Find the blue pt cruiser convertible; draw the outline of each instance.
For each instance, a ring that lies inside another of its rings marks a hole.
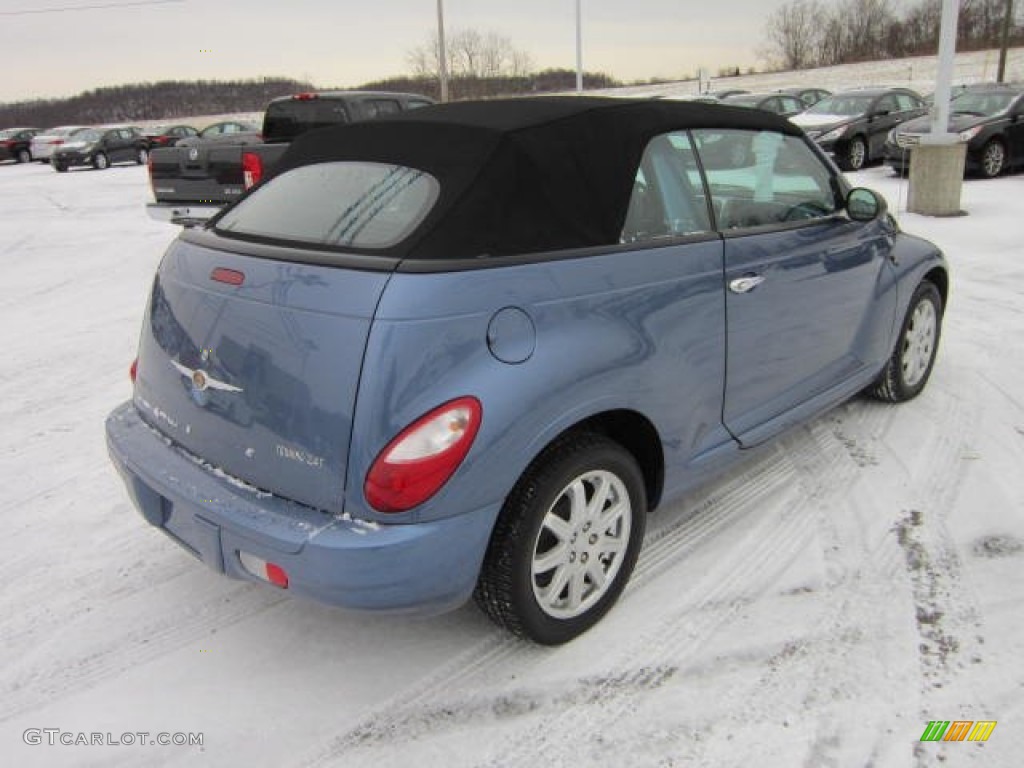
[[[357,609],[438,612],[474,599],[499,624],[538,643],[562,644],[593,626],[618,599],[639,555],[647,514],[776,435],[863,391],[895,403],[921,392],[933,367],[948,288],[947,265],[935,245],[900,232],[879,195],[849,184],[797,127],[767,112],[700,103],[563,97],[439,105],[387,119],[312,132],[296,140],[271,177],[202,228],[184,230],[166,253],[152,287],[134,366],[134,397],[111,414],[106,425],[110,454],[142,516],[214,570],[334,604]]]

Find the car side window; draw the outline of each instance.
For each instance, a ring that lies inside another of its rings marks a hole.
[[[904,94],[900,93],[895,96],[898,106],[898,111],[908,111],[916,109],[918,106],[912,96],[908,94]]]
[[[879,114],[892,113],[900,110],[896,98],[894,94],[888,94],[880,99],[875,106],[874,113]]]
[[[718,229],[723,231],[750,227],[767,226],[826,217],[835,213],[839,207],[833,184],[832,173],[800,137],[768,131],[753,131],[730,129],[698,129],[693,132],[698,154],[704,167]]]
[[[398,102],[393,100],[386,100],[377,99],[373,100],[368,100],[363,103],[366,110],[367,117],[371,119],[381,116],[399,113],[401,110]]]
[[[795,97],[780,97],[783,103],[781,112],[784,114],[791,113],[796,113],[802,111],[805,107],[804,103]]]
[[[656,136],[645,148],[636,176],[620,240],[625,243],[643,242],[711,231],[706,202],[699,192],[702,188],[691,138],[685,131]]]

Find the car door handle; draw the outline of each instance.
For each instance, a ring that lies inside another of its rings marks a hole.
[[[739,294],[747,293],[765,281],[766,277],[759,275],[747,275],[730,281],[729,287],[732,292]]]

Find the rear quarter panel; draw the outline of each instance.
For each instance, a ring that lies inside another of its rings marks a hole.
[[[461,395],[475,395],[483,404],[483,423],[472,450],[455,475],[435,497],[406,515],[408,521],[438,519],[481,508],[503,500],[532,459],[559,434],[592,414],[619,409],[635,410],[648,418],[660,433],[666,458],[666,492],[698,454],[722,442],[721,403],[724,379],[724,305],[721,240],[714,240],[516,266],[436,274],[395,273],[385,291],[370,334],[355,414],[346,497],[346,510],[359,517],[379,517],[366,506],[362,488],[367,471],[382,448],[409,423],[436,406]],[[536,334],[531,357],[518,365],[501,362],[488,350],[488,326],[496,311],[517,306],[529,316]]]

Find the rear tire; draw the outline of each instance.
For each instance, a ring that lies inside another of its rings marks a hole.
[[[16,151],[15,158],[17,163],[27,163],[31,162],[32,158],[31,152],[27,148],[23,148]]]
[[[868,156],[867,145],[863,137],[859,136],[854,136],[848,143],[844,152],[837,156],[837,162],[841,169],[845,171],[857,171],[862,169],[868,162]]]
[[[103,152],[98,152],[93,158],[92,165],[97,170],[106,170],[109,166],[109,161],[107,157]]]
[[[561,439],[544,451],[524,473],[505,502],[494,529],[474,595],[476,602],[496,623],[521,636],[541,644],[556,645],[570,641],[597,623],[618,599],[636,563],[643,537],[646,513],[646,495],[642,474],[635,458],[618,443],[595,433],[580,433]]]
[[[904,402],[917,396],[925,387],[932,371],[941,333],[942,309],[942,299],[937,287],[926,279],[916,289],[909,306],[894,350],[884,369],[866,392],[874,398],[893,403]]]
[[[67,172],[68,168],[66,165],[58,164],[54,164],[53,166],[56,171],[60,173],[63,173]]]
[[[148,151],[144,148],[140,148],[137,152],[136,161],[138,165],[145,165],[148,160]]]

